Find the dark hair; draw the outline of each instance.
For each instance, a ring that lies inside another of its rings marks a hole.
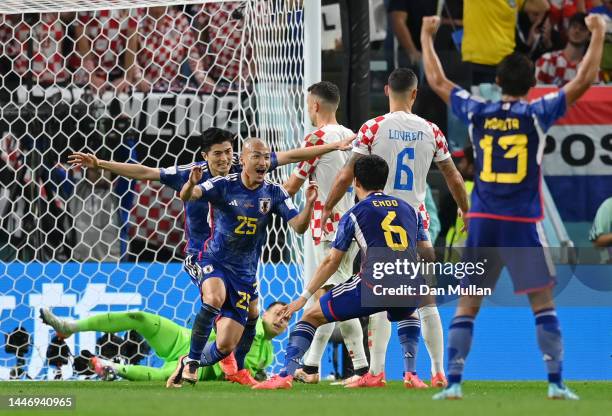
[[[518,97],[526,95],[531,87],[536,84],[534,64],[526,55],[516,52],[506,56],[498,65],[496,74],[497,76],[497,81],[502,90],[502,94]]]
[[[280,301],[274,301],[267,306],[265,310],[267,311],[271,309],[273,307],[277,305],[284,306],[288,305],[287,304],[286,302]]]
[[[418,84],[418,80],[416,75],[411,69],[407,68],[397,68],[391,72],[388,78],[388,84],[390,89],[394,92],[400,93],[407,92],[411,90],[416,88]]]
[[[334,84],[330,82],[326,81],[322,81],[314,84],[308,87],[307,91],[312,94],[322,99],[326,102],[332,105],[337,106],[340,101],[340,91],[338,87]]]
[[[220,144],[226,142],[233,143],[235,136],[234,134],[226,130],[215,127],[210,127],[203,132],[200,139],[200,151],[205,153],[209,151],[212,146],[216,144]]]
[[[587,14],[581,12],[577,12],[571,16],[568,23],[568,27],[570,27],[574,25],[579,25],[586,29],[587,28],[586,24],[585,19],[587,16]]]
[[[383,190],[386,184],[389,172],[389,167],[386,161],[378,155],[370,155],[357,159],[354,166],[354,176],[364,189],[369,191],[374,190]]]

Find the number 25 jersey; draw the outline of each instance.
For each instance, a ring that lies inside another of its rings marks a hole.
[[[470,136],[474,150],[475,180],[469,216],[502,220],[526,222],[537,222],[543,218],[543,212],[541,192],[541,166],[545,144],[545,133],[558,118],[562,117],[566,110],[566,97],[562,90],[532,101],[509,101],[489,102],[472,96],[466,91],[457,87],[451,92],[451,104],[453,113],[469,126]]]

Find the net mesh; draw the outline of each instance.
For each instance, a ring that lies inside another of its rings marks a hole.
[[[37,379],[73,376],[74,357],[85,350],[96,353],[104,343],[116,346],[121,360],[159,366],[159,357],[117,346],[130,341],[124,332],[122,338],[100,339],[100,333],[80,333],[63,341],[52,338],[53,332],[37,318],[39,307],[49,307],[60,316],[81,319],[108,311],[142,310],[160,315],[188,328],[200,302],[198,292],[182,269],[182,251],[185,243],[183,208],[174,191],[155,181],[128,180],[103,171],[67,166],[67,156],[76,151],[93,153],[100,159],[141,164],[150,167],[168,167],[200,160],[196,138],[208,127],[215,126],[234,132],[241,140],[250,136],[262,137],[276,152],[299,146],[303,133],[303,32],[301,0],[181,2],[141,1],[135,9],[132,1],[73,1],[2,1],[0,19],[0,182],[0,209],[2,225],[0,232],[0,331],[7,347],[0,353],[0,379],[31,377]],[[289,300],[298,289],[302,248],[299,239],[278,218],[274,221],[258,272],[262,307],[275,300]],[[291,167],[282,167],[270,174],[276,182],[289,176]],[[274,340],[278,352],[285,335]],[[64,360],[66,346],[73,356]]]

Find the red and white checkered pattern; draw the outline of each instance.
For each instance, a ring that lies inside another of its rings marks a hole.
[[[172,247],[177,248],[177,254],[184,243],[184,228],[183,205],[176,195],[174,190],[157,182],[149,182],[148,185],[143,183],[137,183],[136,188],[138,195],[138,200],[130,214],[131,225],[130,230],[131,237],[138,236],[159,247]]]
[[[450,158],[447,142],[441,130],[434,124],[412,113],[401,111],[396,111],[367,121],[360,129],[353,144],[353,152],[364,155],[374,154],[383,158],[389,164],[389,174],[385,188],[385,192],[405,201],[416,209],[424,202],[426,194],[426,180],[432,161],[440,162]],[[411,154],[405,151],[410,148],[414,149]],[[412,173],[412,183],[410,184],[409,173]]]
[[[333,240],[339,219],[353,204],[353,196],[350,192],[345,194],[335,207],[332,216],[326,225],[326,233],[323,233],[322,225],[320,220],[324,203],[331,191],[335,178],[349,158],[348,152],[331,152],[310,160],[299,163],[292,174],[303,180],[309,179],[318,182],[318,195],[311,223],[311,229],[314,241],[317,246],[322,240],[327,241]],[[330,124],[322,127],[306,137],[302,147],[309,147],[338,142],[354,136],[353,132],[349,129],[337,124]]]
[[[86,40],[90,45],[90,52],[87,56],[87,59],[93,61],[96,73],[106,74],[112,72],[120,65],[120,58],[127,48],[127,42],[130,36],[134,34],[137,29],[138,24],[137,19],[131,16],[129,11],[125,10],[104,10],[92,12],[81,12],[78,16],[78,23],[81,27]]]
[[[563,52],[563,50],[559,50],[544,54],[537,60],[536,67],[536,79],[539,84],[549,84],[561,87],[576,77],[579,63],[569,61]],[[599,74],[596,82],[600,82]]]
[[[153,18],[149,13],[143,16],[138,28],[139,44],[139,50],[137,56],[137,61],[143,73],[143,77],[152,84],[154,90],[178,89],[182,87],[177,77],[180,73],[180,67],[188,57],[197,62],[200,58],[195,44],[196,36],[186,15],[169,7],[166,13],[158,19]],[[191,69],[196,69],[194,64]]]
[[[203,38],[207,40],[201,52],[204,60],[204,64],[209,76],[216,80],[223,79],[231,83],[237,82],[240,75],[240,69],[241,45],[244,28],[244,19],[236,19],[231,16],[234,10],[241,6],[242,2],[225,2],[221,3],[206,3],[202,5],[196,19],[196,25],[203,33]],[[242,71],[242,75],[245,79],[249,77],[249,65],[245,63],[251,59],[251,49],[247,47]]]
[[[65,82],[68,78],[62,51],[63,40],[65,33],[65,25],[61,22],[59,13],[42,13],[39,20],[31,26],[25,22],[22,15],[6,15],[0,26],[0,46],[4,46],[1,54],[7,56],[13,60],[13,70],[21,76],[31,70],[36,81],[41,84],[48,84]],[[28,60],[28,38],[32,38],[32,60]]]
[[[418,212],[421,217],[423,225],[423,227],[425,231],[429,231],[430,220],[430,216],[424,204],[425,203],[421,203],[418,208]]]
[[[298,177],[302,179],[306,179],[313,174],[318,162],[320,159],[320,157],[316,157],[312,159],[307,161],[303,161],[298,164],[294,172]],[[303,147],[310,147],[324,144],[323,138],[324,134],[325,134],[323,130],[319,129],[307,137],[304,142]]]
[[[324,233],[321,220],[324,204],[322,201],[316,200],[314,205],[312,218],[311,221],[311,228],[313,239],[316,246],[321,242],[324,237]],[[325,225],[325,233],[330,235],[334,235],[341,217],[338,212],[334,212],[332,216]]]

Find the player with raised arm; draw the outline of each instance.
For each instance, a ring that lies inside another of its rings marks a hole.
[[[200,144],[201,155],[205,161],[167,168],[154,168],[132,163],[122,163],[97,159],[96,155],[77,152],[71,155],[68,162],[94,169],[103,169],[120,176],[140,180],[158,181],[179,192],[188,180],[191,167],[196,166],[202,167],[202,181],[232,173],[241,173],[242,166],[233,151],[234,134],[226,130],[212,127],[202,133]],[[209,213],[209,204],[204,201],[187,201],[185,205],[185,216],[187,239],[184,268],[191,278],[198,278],[198,270],[195,264],[197,260],[201,259],[205,243],[210,236]],[[294,149],[285,152],[271,153],[270,170],[282,165],[311,159],[329,152],[347,148],[350,144],[350,138],[341,142],[336,142],[310,148]],[[256,301],[250,305],[249,318],[244,333],[244,339],[240,340],[241,351],[248,351],[250,343],[255,335],[255,327],[259,314]],[[235,376],[237,380],[247,384],[252,382],[243,367],[242,354],[237,354],[239,372]]]
[[[545,143],[545,132],[595,81],[601,60],[606,27],[604,19],[597,15],[589,15],[584,22],[592,33],[591,42],[575,78],[558,91],[530,102],[525,99],[530,88],[535,85],[534,65],[526,56],[514,53],[504,58],[497,68],[497,82],[502,90],[502,101],[488,102],[473,96],[447,79],[433,47],[433,37],[439,26],[439,17],[424,17],[421,35],[424,62],[428,83],[462,121],[470,126],[475,162],[475,181],[469,217],[467,247],[531,247],[529,267],[525,269],[524,262],[509,261],[507,265],[513,281],[515,292],[527,294],[534,314],[538,344],[545,360],[548,374],[548,397],[552,399],[579,399],[576,395],[563,384],[561,375],[563,350],[561,332],[555,309],[552,292],[555,280],[547,262],[539,234],[539,222],[543,217],[540,188],[541,178],[541,165]],[[436,395],[434,399],[462,399],[461,380],[465,362],[471,346],[474,321],[482,302],[483,296],[462,296],[449,330],[448,361],[449,387]]]
[[[354,205],[352,192],[347,192],[336,207],[333,215],[325,226],[327,233],[322,232],[324,227],[319,220],[324,202],[330,190],[335,176],[348,160],[348,154],[344,152],[332,152],[299,164],[283,186],[291,194],[295,194],[309,177],[318,183],[318,194],[311,223],[311,233],[306,233],[305,244],[311,244],[313,248],[312,252],[305,250],[304,263],[305,267],[304,286],[306,286],[312,276],[308,272],[312,273],[328,254],[340,217]],[[332,83],[323,81],[312,85],[308,88],[307,107],[310,119],[316,130],[305,138],[304,147],[319,146],[330,143],[338,143],[355,136],[351,130],[339,124],[336,119],[336,113],[340,100],[340,92],[337,86]],[[363,332],[361,323],[357,318],[339,323],[339,327],[353,365],[354,375],[345,381],[352,381],[368,372],[368,363],[363,344]],[[322,356],[336,324],[328,324],[318,327],[310,349],[304,358],[304,365],[296,374],[296,378],[306,383],[316,383],[320,380],[319,369]],[[348,280],[352,276],[353,262],[358,248],[354,243],[345,256],[337,271],[327,282],[326,286],[311,298],[311,302],[333,287]]]
[[[212,230],[210,238],[206,242],[201,260],[196,263],[197,273],[191,277],[200,290],[202,306],[194,320],[189,354],[181,358],[174,373],[167,381],[167,387],[178,387],[184,381],[196,383],[198,366],[210,366],[221,360],[236,349],[236,358],[246,353],[240,340],[248,320],[250,305],[256,304],[258,297],[256,271],[267,236],[267,227],[271,222],[273,213],[279,215],[297,232],[302,234],[307,230],[317,192],[316,184],[311,183],[306,193],[306,205],[303,211],[298,213],[288,193],[279,185],[266,181],[265,176],[270,166],[270,149],[261,139],[251,138],[245,141],[241,158],[243,169],[241,174],[232,174],[225,177],[216,177],[201,183],[203,168],[196,165],[192,168],[189,179],[180,192],[182,201],[199,200],[207,201],[211,207]],[[217,340],[207,344],[212,325],[216,324]]]
[[[409,204],[400,199],[383,193],[389,172],[388,164],[379,156],[371,155],[358,159],[354,165],[354,186],[359,203],[347,211],[341,219],[328,255],[319,266],[301,296],[287,307],[287,318],[304,307],[308,299],[328,281],[337,271],[355,239],[361,249],[363,262],[360,273],[326,293],[313,305],[307,309],[291,333],[285,357],[284,367],[280,374],[256,385],[253,389],[290,389],[300,359],[309,348],[317,328],[327,323],[363,317],[378,313],[386,313],[391,321],[407,320],[413,314],[418,304],[418,296],[404,296],[401,300],[405,307],[372,306],[363,301],[366,291],[376,294],[373,284],[377,278],[372,272],[380,260],[391,262],[417,262],[417,235],[424,233],[421,216]],[[409,361],[416,348],[414,341],[408,334],[410,328],[398,324],[398,335],[403,352],[405,372],[411,372]]]
[[[366,122],[361,128],[354,143],[352,157],[337,177],[325,204],[322,220],[326,220],[353,180],[353,165],[358,158],[371,154],[379,155],[389,163],[391,173],[384,188],[386,192],[407,202],[420,213],[426,230],[429,224],[428,215],[424,205],[427,175],[433,159],[443,176],[461,212],[467,212],[468,200],[463,180],[452,161],[445,137],[436,125],[410,112],[417,96],[417,77],[410,69],[398,68],[392,72],[385,87],[385,93],[389,98],[390,112]],[[441,320],[433,297],[429,297],[429,302],[424,302],[425,306],[418,310],[423,331],[423,337],[431,359],[432,386],[443,387],[446,383],[443,367],[444,344]],[[360,386],[381,386],[384,375],[386,351],[391,332],[391,326],[383,312],[370,319],[371,340],[370,357],[370,371],[355,385]],[[418,243],[424,251],[419,252],[429,261],[434,261],[433,248],[426,231]],[[424,388],[428,386],[412,373],[405,374],[405,386],[409,388]],[[420,331],[419,319],[411,319],[400,324],[411,327],[410,336],[418,339]]]

